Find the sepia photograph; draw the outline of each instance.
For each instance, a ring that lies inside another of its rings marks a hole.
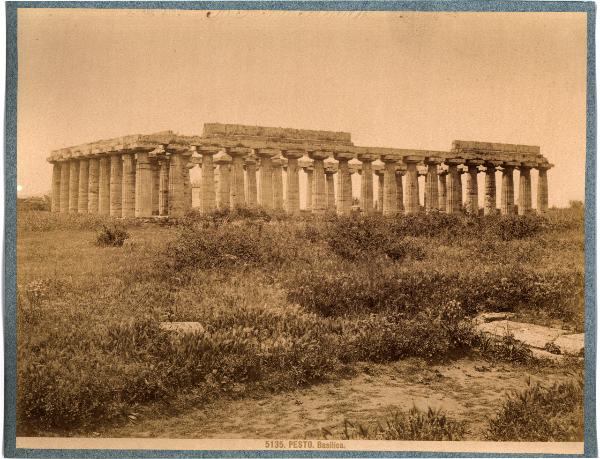
[[[593,456],[597,454],[595,408],[595,145],[594,2],[495,2],[482,8],[473,2],[424,2],[417,7],[400,2],[366,3],[157,2],[98,3],[14,2],[7,3],[7,66],[5,274],[5,456],[82,457],[156,457],[162,454],[263,457],[315,454],[321,457],[487,454]]]

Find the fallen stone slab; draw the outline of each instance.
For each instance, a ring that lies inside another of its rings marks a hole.
[[[510,334],[516,339],[531,347],[544,349],[548,343],[552,343],[556,341],[558,337],[570,333],[565,330],[526,323],[516,322],[508,320],[498,320],[500,321],[487,322],[476,324],[476,328],[480,331],[496,336],[501,337]]]
[[[196,333],[203,332],[204,328],[200,322],[160,322],[160,329],[168,331],[186,334],[187,333]]]
[[[515,317],[515,313],[505,312],[488,312],[477,315],[475,319],[476,323],[483,323],[496,321],[503,320],[507,320]]]
[[[561,354],[579,355],[583,352],[584,348],[584,333],[580,334],[563,335],[559,336],[553,343],[560,350]]]
[[[556,361],[560,361],[564,359],[564,355],[552,353],[548,351],[542,349],[534,348],[530,348],[533,357],[537,359],[542,359]]]

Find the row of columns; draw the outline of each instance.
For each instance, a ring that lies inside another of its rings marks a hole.
[[[115,217],[149,217],[153,215],[181,215],[191,208],[191,185],[189,177],[189,170],[185,166],[188,155],[177,152],[169,153],[159,149],[157,151],[123,152],[102,156],[66,160],[53,162],[52,202],[51,207],[53,212],[109,215]]]
[[[240,147],[223,149],[217,146],[199,146],[193,161],[189,150],[170,150],[160,147],[153,151],[121,152],[103,156],[53,162],[52,210],[56,212],[87,213],[124,217],[146,217],[154,215],[182,216],[191,208],[192,194],[189,168],[201,163],[200,211],[206,213],[217,208],[261,205],[265,209],[283,209],[292,214],[300,212],[299,169],[303,169],[307,176],[306,207],[314,213],[334,211],[340,214],[350,214],[352,207],[352,188],[351,173],[361,174],[361,209],[365,214],[379,210],[385,215],[420,212],[421,208],[419,197],[419,176],[425,176],[424,211],[461,212],[463,207],[462,174],[467,173],[466,210],[471,213],[479,213],[478,172],[485,171],[485,188],[484,211],[486,215],[496,212],[496,170],[502,171],[500,213],[513,214],[515,197],[513,171],[519,169],[518,213],[524,214],[532,211],[531,182],[531,168],[538,169],[537,211],[544,214],[548,207],[547,164],[438,158],[434,157],[406,156],[400,162],[397,157],[366,154],[358,155],[359,164],[351,164],[354,154],[344,152],[262,149]],[[377,210],[374,205],[374,174],[378,179]],[[372,163],[378,159],[383,160],[383,167],[375,167]],[[337,165],[325,160],[332,157],[337,161]],[[301,161],[306,152],[311,161]],[[335,192],[334,174],[337,178],[337,196]],[[286,184],[284,196],[284,168]]]

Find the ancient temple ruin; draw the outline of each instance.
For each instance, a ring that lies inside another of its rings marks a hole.
[[[467,186],[465,209],[472,213],[479,212],[478,173],[485,173],[484,214],[497,213],[496,192],[496,170],[502,171],[500,213],[513,214],[515,197],[513,171],[519,169],[518,214],[532,213],[531,169],[538,170],[537,212],[544,213],[548,207],[547,172],[552,166],[536,146],[454,140],[450,151],[437,151],[354,146],[350,133],[210,123],[204,124],[203,136],[183,136],[170,131],[147,135],[134,135],[99,141],[53,151],[47,160],[53,165],[52,188],[52,212],[101,214],[119,217],[183,216],[192,206],[192,188],[189,171],[196,166],[201,168],[199,211],[208,213],[218,207],[261,206],[266,209],[283,209],[292,214],[300,212],[299,175],[301,168],[307,177],[306,197],[307,209],[314,213],[333,211],[346,215],[352,210],[352,189],[351,174],[360,173],[361,195],[360,210],[365,213],[380,211],[385,215],[426,211],[460,212],[463,208],[462,174],[466,174]],[[420,203],[419,182],[424,177],[424,203]],[[378,195],[374,197],[374,175],[378,181]]]

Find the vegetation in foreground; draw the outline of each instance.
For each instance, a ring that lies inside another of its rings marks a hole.
[[[574,382],[556,383],[548,387],[529,383],[526,389],[507,396],[495,417],[489,420],[485,439],[492,441],[558,441],[569,442],[582,441],[584,433],[583,412],[583,377],[581,373]],[[430,408],[424,412],[413,406],[410,410],[396,412],[382,423],[371,425],[354,424],[345,420],[343,439],[350,439],[433,441],[454,441],[468,439],[468,427],[466,421],[453,419],[442,410],[434,410]]]
[[[478,349],[493,358],[529,363],[528,357],[485,342],[473,331],[469,317],[482,310],[527,312],[542,321],[555,321],[579,331],[583,324],[583,218],[579,209],[558,211],[548,217],[476,217],[435,214],[393,218],[352,216],[317,219],[309,216],[292,219],[279,214],[245,210],[201,216],[193,213],[181,221],[162,224],[121,222],[133,242],[123,247],[96,247],[93,232],[108,222],[100,217],[66,216],[40,212],[19,213],[18,282],[18,427],[20,435],[50,430],[65,433],[103,421],[122,420],[149,403],[175,404],[182,397],[189,403],[205,403],[218,397],[240,397],[260,391],[284,390],[332,378],[357,361],[384,362],[413,356],[440,361]],[[197,321],[205,331],[182,335],[162,330],[161,321]],[[46,248],[42,256],[36,255],[36,244]]]

